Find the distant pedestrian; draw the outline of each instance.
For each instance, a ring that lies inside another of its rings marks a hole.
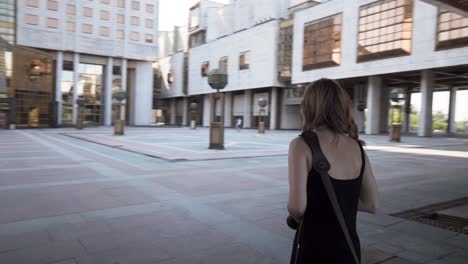
[[[378,203],[378,195],[377,186],[369,160],[363,148],[363,142],[359,140],[357,127],[352,117],[351,109],[351,101],[345,90],[334,80],[326,79],[321,79],[308,86],[304,94],[301,105],[303,120],[302,134],[291,141],[289,146],[288,163],[289,179],[288,224],[292,229],[297,229],[290,264],[316,263],[339,264],[356,264],[360,263],[361,256],[359,239],[356,230],[356,220],[357,210],[375,213]]]
[[[239,132],[242,126],[242,119],[241,118],[237,118],[236,123],[236,127]]]

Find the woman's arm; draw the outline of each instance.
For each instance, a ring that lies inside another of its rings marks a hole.
[[[378,189],[372,168],[368,158],[367,154],[365,154],[365,163],[366,161],[365,167],[360,195],[358,206],[358,210],[364,212],[375,213],[378,207],[379,200],[378,193]]]
[[[288,208],[289,214],[297,220],[301,219],[305,211],[307,203],[307,179],[309,170],[308,167],[308,157],[311,161],[311,152],[309,148],[302,138],[297,137],[289,144],[288,165],[289,191]]]

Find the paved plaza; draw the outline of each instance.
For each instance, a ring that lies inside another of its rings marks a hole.
[[[287,171],[288,142],[297,135],[298,131],[269,131],[262,136],[251,130],[226,129],[226,150],[208,150],[208,131],[205,127],[194,130],[186,128],[126,128],[126,136],[113,136],[111,127],[76,129],[69,128],[42,130],[0,130],[0,264],[220,264],[288,264],[294,232],[285,225],[288,188]],[[385,136],[363,136],[377,179],[381,195],[381,207],[377,215],[358,214],[358,228],[366,263],[395,263],[468,264],[468,235],[392,216],[401,212],[455,200],[462,200],[468,198],[468,139],[439,137],[433,138],[405,137],[401,143],[390,143]]]

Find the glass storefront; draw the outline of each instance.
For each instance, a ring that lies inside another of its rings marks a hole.
[[[83,64],[83,63],[79,65],[78,74],[79,72],[79,78],[77,90],[77,96],[84,98],[84,108],[81,112],[83,119],[85,125],[102,125],[103,117],[103,65]]]
[[[15,26],[15,0],[7,0],[1,1],[0,8],[0,15],[2,18],[0,22],[0,128],[6,128],[7,126],[14,118],[11,111],[12,105],[12,94],[11,86],[12,72],[13,64],[12,66],[13,46],[15,42],[15,36],[14,32]]]

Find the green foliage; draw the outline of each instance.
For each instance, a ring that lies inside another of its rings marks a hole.
[[[447,131],[448,127],[448,117],[443,113],[439,111],[435,113],[433,113],[433,121],[432,126],[433,130],[440,131]]]
[[[456,122],[455,128],[456,126],[456,132],[461,133],[467,133],[468,131],[468,121],[467,120],[463,121],[460,121]]]

